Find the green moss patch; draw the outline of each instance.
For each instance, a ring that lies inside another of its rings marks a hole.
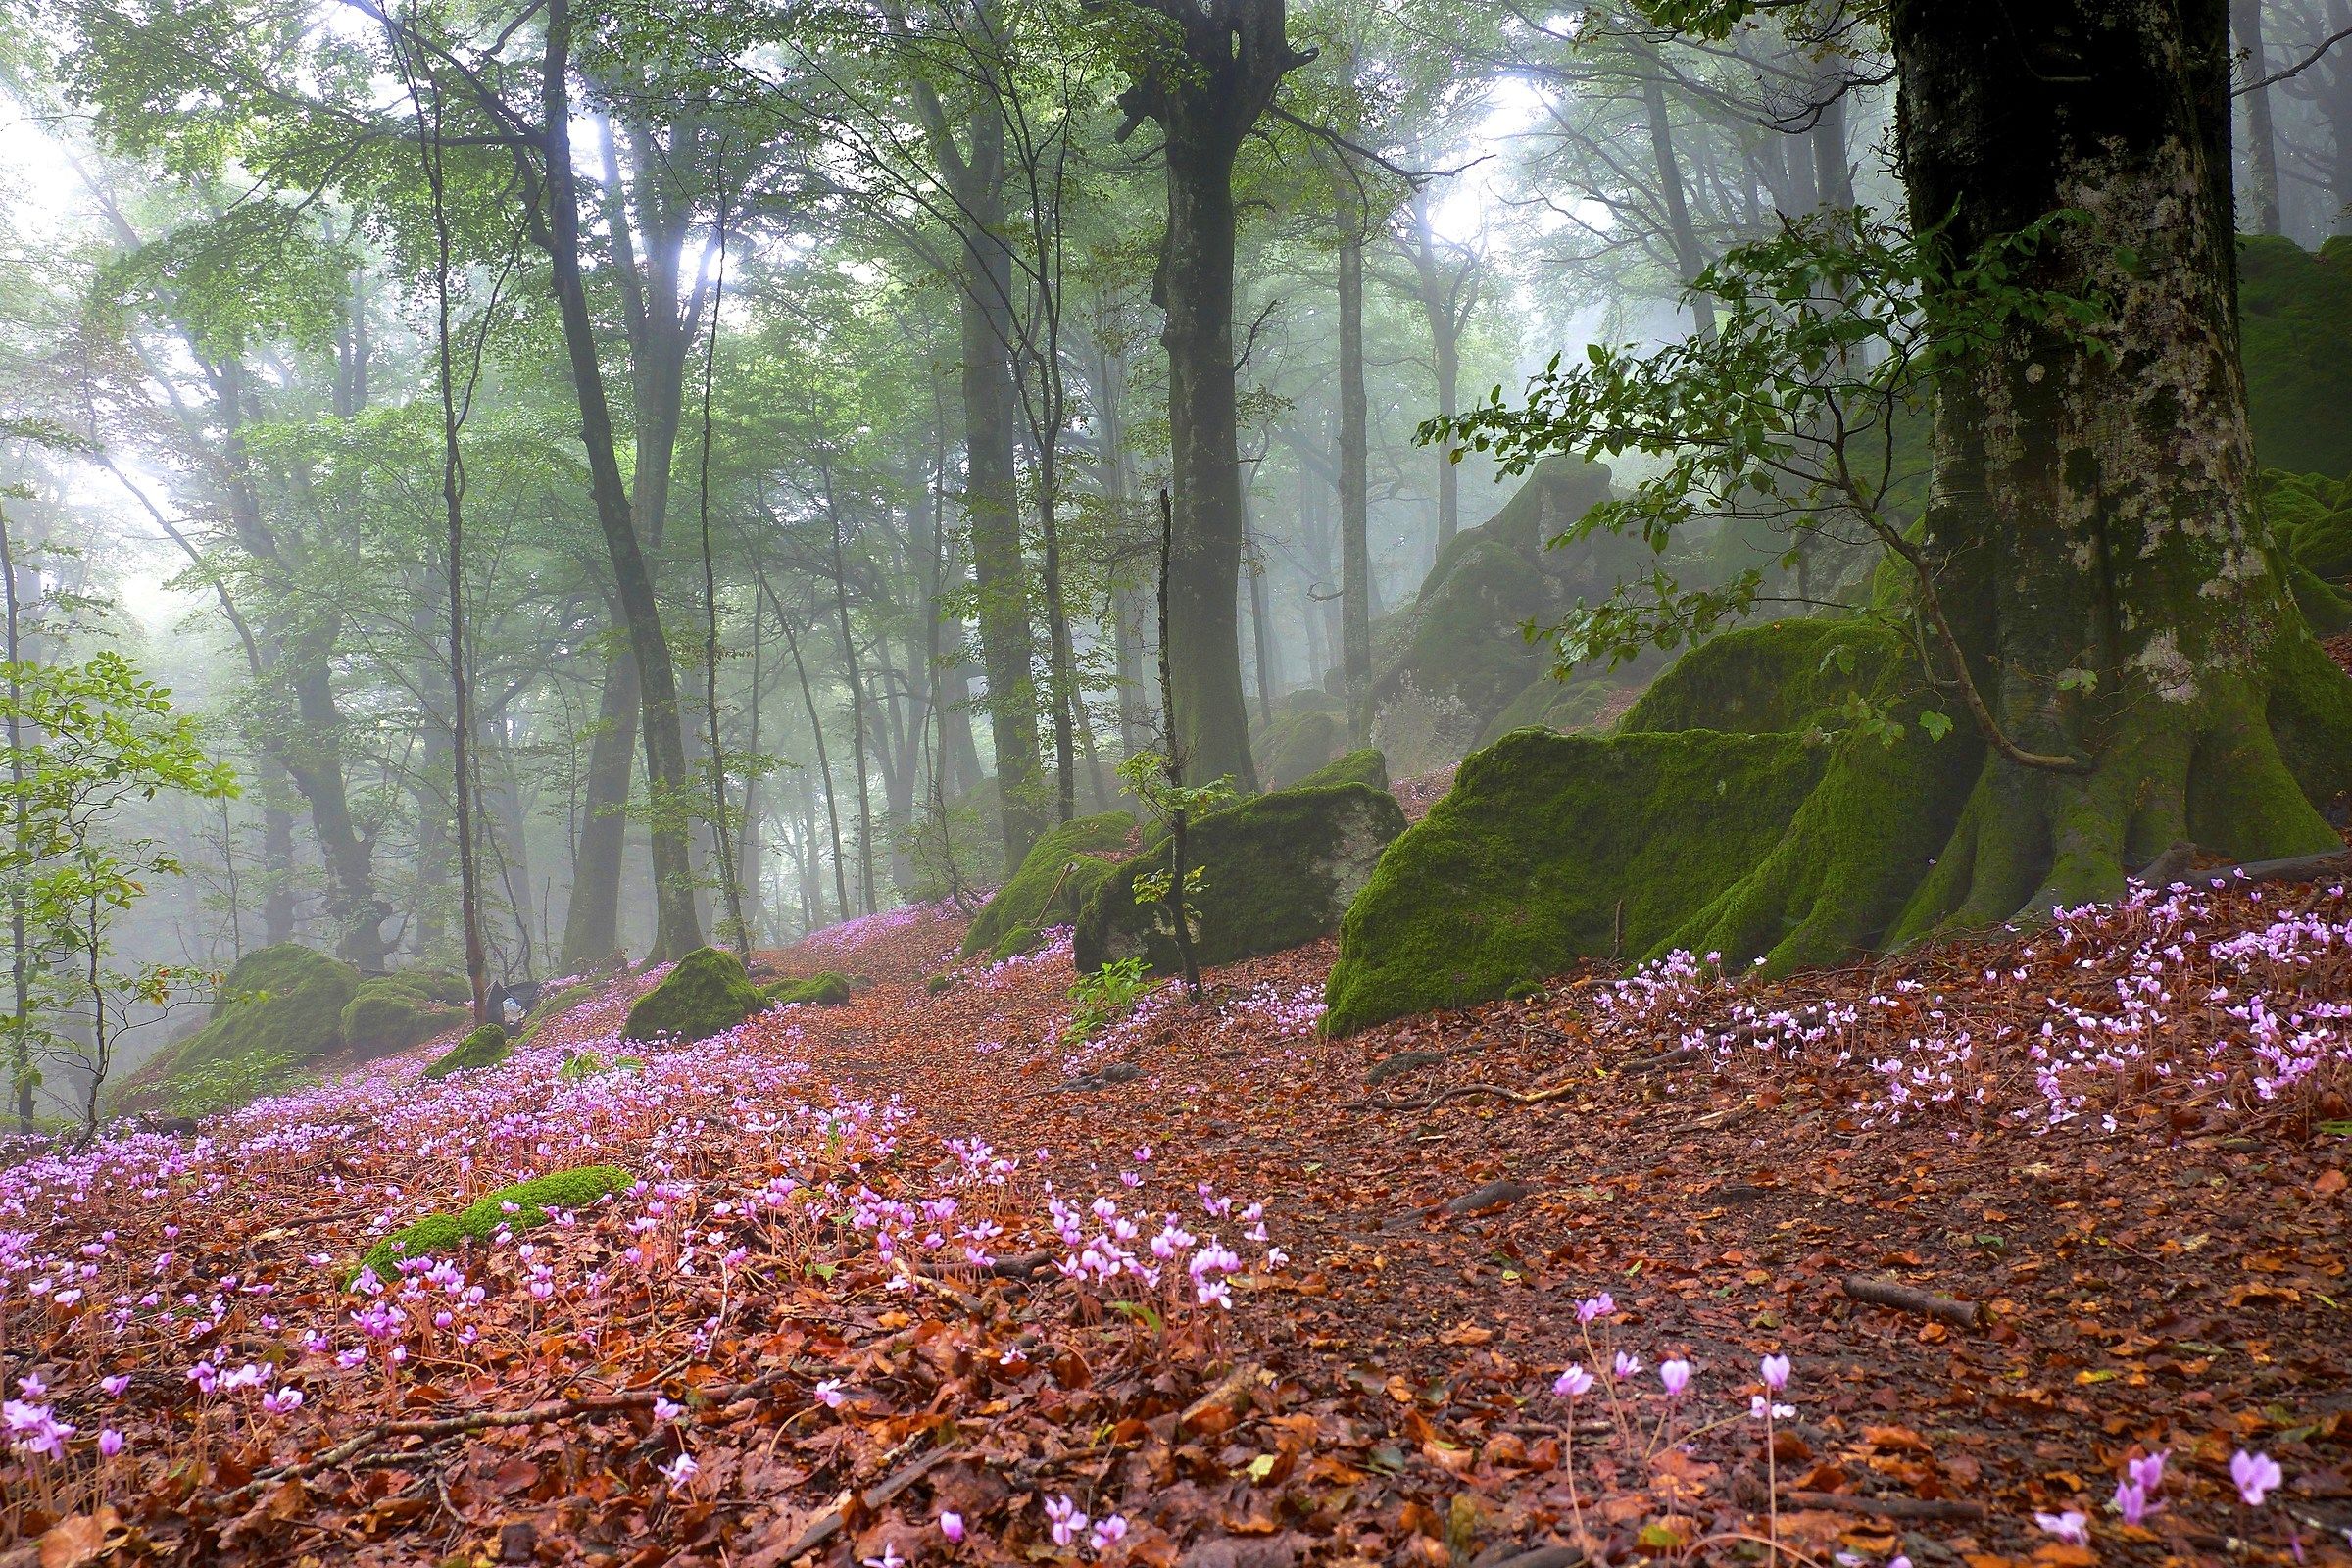
[[[427,1214],[376,1244],[361,1260],[360,1267],[373,1271],[379,1280],[390,1280],[402,1260],[427,1256],[446,1257],[466,1241],[486,1242],[502,1229],[514,1234],[544,1223],[555,1210],[579,1210],[633,1185],[634,1178],[619,1166],[594,1165],[551,1173],[487,1194],[459,1214]]]
[[[1188,831],[1188,864],[1203,869],[1202,887],[1190,900],[1197,913],[1196,956],[1205,965],[1282,951],[1330,933],[1382,854],[1405,827],[1402,809],[1387,792],[1353,783],[1265,794],[1205,817]],[[1166,909],[1161,904],[1138,905],[1133,890],[1138,877],[1168,867],[1165,844],[1117,867],[1091,898],[1077,923],[1074,939],[1076,964],[1082,972],[1138,956],[1157,974],[1180,972],[1181,961]]]
[[[1922,724],[1914,656],[1898,633],[1868,619],[1778,621],[1728,633],[1685,655],[1629,710],[1612,738],[1517,732],[1464,762],[1452,792],[1392,849],[1343,925],[1341,956],[1327,986],[1328,1027],[1342,1033],[1399,1015],[1497,997],[1589,958],[1650,958],[1677,948],[1784,968],[1844,959],[1898,935],[1908,898],[1940,850],[1982,762],[1983,746],[1962,727],[1936,740]],[[1866,698],[1895,728],[1855,723],[1853,699]]]
[[[699,1041],[730,1029],[769,1004],[733,954],[705,946],[681,958],[666,977],[632,1004],[623,1027],[623,1038],[636,1043],[666,1039],[682,1042]]]
[[[1088,884],[1084,864],[1088,858],[1123,852],[1131,842],[1136,826],[1135,818],[1123,810],[1076,818],[1058,825],[1041,837],[1014,873],[975,916],[960,946],[964,957],[996,953],[1008,937],[1024,932],[1033,945],[1036,932],[1048,926],[1072,922],[1083,906],[1083,896],[1073,896],[1072,879]]]
[[[1252,728],[1251,746],[1261,779],[1267,789],[1288,789],[1340,755],[1347,743],[1346,705],[1342,698],[1312,688],[1288,693],[1275,703],[1270,722]]]
[[[426,1081],[439,1081],[458,1071],[478,1069],[494,1066],[506,1060],[512,1053],[513,1046],[503,1027],[496,1023],[485,1023],[467,1034],[458,1045],[427,1067],[422,1076]]]
[[[850,978],[838,972],[826,971],[810,977],[780,980],[762,989],[762,994],[770,1005],[837,1005],[851,1001],[853,988]]]
[[[303,1059],[334,1050],[342,1043],[341,1015],[358,992],[362,980],[355,967],[299,944],[280,944],[248,954],[228,971],[213,1007],[213,1018],[175,1053],[171,1070],[174,1075],[211,1064],[270,1056]]]
[[[1327,1029],[1342,1034],[1407,1013],[1466,1004],[1617,950],[1621,905],[1623,953],[1640,954],[1672,932],[1769,852],[1821,775],[1822,753],[1791,735],[1740,736],[1699,731],[1602,739],[1531,730],[1514,733],[1464,761],[1450,793],[1392,846],[1344,919],[1340,957],[1327,983]]]
[[[447,978],[404,973],[363,979],[339,1015],[339,1030],[345,1046],[369,1054],[381,1054],[416,1045],[459,1024],[465,1014],[445,1000]]]
[[[1877,623],[1858,618],[1782,620],[1728,633],[1690,650],[1658,677],[1625,714],[1618,727],[1620,734],[1704,729],[1733,733],[1799,732],[1828,721],[1853,692],[1878,690],[1897,668],[1904,653],[1900,641]]]
[[[1391,781],[1385,754],[1375,748],[1363,748],[1341,756],[1298,780],[1291,789],[1321,789],[1347,784],[1358,784],[1384,792],[1390,788]]]
[[[2250,417],[2258,462],[2279,469],[2336,475],[2352,473],[2352,242],[2332,238],[2316,254],[2281,236],[2251,236],[2240,239],[2238,266],[2240,320]]]

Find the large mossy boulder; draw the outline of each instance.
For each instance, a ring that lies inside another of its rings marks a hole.
[[[1348,784],[1359,784],[1385,793],[1391,787],[1391,779],[1385,756],[1378,748],[1363,748],[1346,753],[1298,780],[1291,788],[1301,790],[1329,788]]]
[[[734,954],[705,946],[677,961],[671,972],[631,1006],[622,1029],[623,1039],[635,1042],[665,1040],[681,1043],[699,1041],[731,1029],[769,1004]]]
[[[1527,642],[1523,624],[1552,625],[1578,599],[1602,600],[1630,573],[1646,570],[1654,559],[1643,544],[1604,533],[1555,551],[1548,544],[1609,495],[1609,469],[1569,458],[1552,458],[1537,466],[1511,500],[1488,521],[1459,533],[1443,548],[1415,600],[1376,627],[1373,702],[1379,711],[1402,703],[1426,705],[1450,715],[1472,737],[1550,667],[1550,649]]]
[[[359,991],[363,979],[355,967],[302,945],[289,943],[261,949],[244,956],[226,974],[214,1003],[212,1019],[175,1052],[170,1071],[175,1075],[219,1063],[267,1058],[301,1060],[333,1051],[342,1044],[342,1014]]]
[[[1346,749],[1348,729],[1346,700],[1323,691],[1308,688],[1288,693],[1275,702],[1269,722],[1252,726],[1251,747],[1261,781],[1267,789],[1289,789],[1341,755]]]
[[[1971,735],[1949,732],[1939,741],[1919,720],[1903,640],[1871,621],[1784,621],[1729,633],[1685,656],[1631,709],[1612,738],[1517,731],[1464,761],[1451,792],[1392,848],[1348,914],[1327,992],[1327,1028],[1342,1034],[1400,1015],[1487,1000],[1591,959],[1653,957],[1676,948],[1790,964],[1834,960],[1882,942],[1905,914],[1872,893],[1886,864],[1924,864],[1936,852],[1983,753]],[[1853,695],[1868,694],[1900,729],[1890,734],[1844,717]]]
[[[465,1015],[457,1004],[468,999],[466,983],[455,977],[417,972],[401,972],[363,979],[339,1014],[339,1032],[344,1046],[369,1055],[383,1054],[422,1043],[457,1025]]]
[[[1003,956],[1007,943],[1017,944],[1010,951],[1025,951],[1048,926],[1072,923],[1106,872],[1109,862],[1102,858],[1125,851],[1133,843],[1137,819],[1122,810],[1076,818],[1056,826],[1038,839],[1018,868],[973,919],[960,946],[963,956]]]
[[[554,1211],[576,1211],[631,1187],[635,1180],[626,1170],[611,1165],[595,1165],[551,1173],[487,1194],[457,1215],[438,1213],[424,1216],[378,1242],[361,1260],[360,1267],[372,1271],[379,1280],[390,1280],[401,1261],[422,1257],[445,1258],[466,1242],[486,1242],[503,1230],[514,1234],[546,1222]]]
[[[1387,847],[1406,828],[1401,809],[1390,794],[1359,782],[1323,788],[1287,790],[1262,795],[1204,817],[1188,830],[1188,865],[1202,871],[1200,890],[1193,895],[1195,957],[1204,966],[1279,952],[1331,933]],[[1181,957],[1164,905],[1136,902],[1136,879],[1168,868],[1169,846],[1164,842],[1117,867],[1084,907],[1074,934],[1074,960],[1083,973],[1138,956],[1157,974],[1181,972]]]

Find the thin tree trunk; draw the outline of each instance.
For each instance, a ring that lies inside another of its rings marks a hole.
[[[656,886],[657,931],[652,957],[671,960],[704,944],[697,917],[690,836],[674,815],[689,786],[674,669],[648,564],[631,514],[630,499],[617,466],[611,414],[602,381],[593,319],[580,262],[580,218],[576,179],[570,158],[568,78],[570,36],[569,0],[549,0],[546,56],[542,74],[543,122],[546,144],[544,236],[589,460],[591,486],[635,661],[641,695],[640,712],[650,792],[655,802],[650,828]]]
[[[1677,157],[1660,66],[1655,60],[1643,64],[1643,94],[1648,132],[1669,225],[1669,237],[1684,284],[1692,281],[1708,263],[1704,248],[1697,236],[1689,208],[1682,166]],[[1716,324],[1712,300],[1702,294],[1694,297],[1690,304],[1698,331],[1705,337],[1713,336]]]
[[[2278,155],[2278,142],[2270,86],[2261,84],[2246,91],[2246,145],[2250,177],[2247,195],[2255,232],[2272,236],[2283,232]],[[2244,57],[2244,73],[2249,82],[2262,82],[2270,71],[2264,37],[2263,0],[2231,0],[2230,13],[2238,49]]]
[[[562,965],[574,972],[607,960],[619,950],[619,888],[627,829],[625,810],[633,763],[640,700],[634,656],[623,646],[612,649],[600,692],[597,727],[591,739],[562,951]],[[615,606],[612,620],[620,619]]]
[[[846,870],[833,779],[822,722],[797,640],[797,632],[786,610],[766,578],[761,560],[755,554],[753,564],[758,588],[766,596],[784,633],[802,695],[818,760],[833,859],[838,905],[844,918],[848,917],[850,906],[846,880]]]
[[[1365,383],[1363,329],[1363,239],[1360,202],[1344,195],[1337,216],[1341,238],[1338,260],[1339,332],[1339,490],[1342,567],[1343,668],[1347,687],[1348,736],[1351,747],[1367,746],[1371,722],[1370,572],[1368,538],[1368,401]]]

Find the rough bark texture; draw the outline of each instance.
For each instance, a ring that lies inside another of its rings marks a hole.
[[[1173,532],[1166,647],[1178,743],[1191,777],[1205,780],[1229,775],[1245,793],[1256,790],[1241,673],[1238,602],[1243,527],[1234,331],[1236,213],[1232,185],[1234,162],[1244,138],[1270,105],[1285,74],[1311,59],[1288,43],[1284,0],[1132,0],[1163,21],[1154,48],[1131,67],[1133,84],[1119,99],[1130,128],[1149,117],[1163,131],[1168,220],[1153,295],[1167,314],[1161,341],[1168,354]]]
[[[2283,594],[2257,507],[2234,307],[2225,0],[2075,1],[2046,7],[2013,34],[2002,32],[1997,7],[1910,1],[1892,8],[1892,32],[1902,82],[1899,140],[1916,224],[1954,215],[1947,241],[1960,254],[2062,208],[2081,211],[2038,259],[2043,284],[2110,299],[2109,318],[2090,335],[2025,326],[1947,373],[1938,391],[1929,539],[1946,600],[2002,726],[2025,748],[2087,759],[2082,774],[2030,770],[1990,757],[1945,855],[1897,926],[1898,936],[1951,922],[1978,923],[2115,893],[2125,869],[2182,838],[2249,859],[2325,848],[2334,838],[2275,745],[2270,716],[2279,664],[2308,634]]]

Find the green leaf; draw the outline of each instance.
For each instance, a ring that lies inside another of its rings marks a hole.
[[[1919,727],[1934,741],[1940,741],[1950,733],[1954,724],[1949,716],[1937,710],[1924,710],[1918,716]]]

